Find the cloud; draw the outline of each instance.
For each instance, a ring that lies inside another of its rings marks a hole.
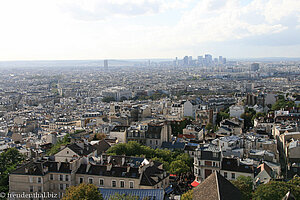
[[[65,12],[69,13],[73,17],[76,19],[89,21],[92,20],[103,20],[112,17],[126,17],[160,13],[172,9],[185,8],[188,2],[192,0],[88,0],[90,1],[82,0],[62,0],[59,4],[60,8]]]

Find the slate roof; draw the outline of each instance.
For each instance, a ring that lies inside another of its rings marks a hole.
[[[140,185],[149,186],[153,186],[155,185],[165,178],[167,177],[163,177],[163,179],[160,178],[161,174],[162,176],[164,172],[164,170],[160,169],[155,166],[149,166],[143,171],[142,176],[140,181]],[[157,178],[157,181],[154,179]]]
[[[73,144],[69,144],[64,148],[68,148],[67,147],[71,149],[73,151],[80,156],[83,156],[88,155],[96,150],[96,148],[89,144],[84,144],[84,148],[82,148],[75,143],[71,143]]]
[[[37,175],[41,176],[44,175],[49,172],[62,173],[71,173],[70,166],[70,164],[68,163],[62,162],[59,164],[58,162],[52,161],[32,161],[30,162],[25,164],[19,167],[10,174],[14,174],[31,175]],[[47,167],[48,167],[48,170],[46,171],[42,170]]]
[[[221,170],[231,171],[247,173],[254,173],[254,169],[253,165],[246,165],[240,162],[239,164],[238,161],[236,158],[223,158],[221,165]]]
[[[164,190],[162,189],[107,189],[101,188],[99,189],[105,200],[109,200],[110,198],[110,196],[117,194],[115,193],[121,194],[137,196],[139,197],[139,200],[145,199],[154,200],[163,200],[164,198]]]
[[[87,164],[81,164],[76,173],[77,174],[81,174],[96,175],[101,176],[118,177],[139,178],[138,168],[131,168],[130,166],[130,170],[127,172],[127,167],[122,166],[118,167],[114,166],[110,169],[112,170],[107,170],[107,167],[103,165],[95,165],[91,164],[87,172]]]
[[[181,149],[183,150],[185,146],[185,143],[179,142],[173,142],[175,143],[171,142],[162,142],[161,148],[164,149]]]
[[[240,200],[242,196],[241,197],[241,192],[229,181],[217,172],[214,172],[207,178],[198,186],[194,189],[193,196],[193,200]]]

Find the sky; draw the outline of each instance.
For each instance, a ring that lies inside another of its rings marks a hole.
[[[198,56],[209,53],[216,57],[220,55],[230,58],[286,57],[300,57],[300,0],[25,0],[0,0],[0,61],[17,60],[70,60],[93,59],[124,59],[157,58],[181,58],[186,55]]]

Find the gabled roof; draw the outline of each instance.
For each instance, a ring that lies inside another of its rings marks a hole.
[[[193,196],[193,200],[240,200],[242,196],[241,197],[241,192],[229,181],[217,172],[214,172],[207,178],[198,186],[194,189]]]
[[[93,145],[88,144],[84,144],[84,148],[82,148],[75,143],[71,143],[73,144],[69,144],[64,148],[68,148],[70,149],[80,156],[83,156],[88,155],[96,150],[95,147],[91,146]]]

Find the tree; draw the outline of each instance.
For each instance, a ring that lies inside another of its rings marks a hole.
[[[192,200],[193,198],[193,190],[189,190],[181,196],[181,199],[184,200]]]
[[[113,194],[115,195],[110,196],[109,200],[139,200],[139,197],[135,196],[129,194],[129,195],[122,194],[122,195],[118,193]]]
[[[80,200],[103,200],[102,194],[98,191],[98,189],[95,185],[82,183],[83,184],[81,184],[77,186],[72,186],[67,189],[65,194],[62,199],[63,200]]]
[[[111,103],[109,102],[115,101],[117,100],[113,97],[104,97],[102,100],[102,102]]]
[[[232,181],[233,184],[239,189],[242,194],[242,200],[250,200],[252,198],[253,182],[251,178],[249,177],[243,176],[239,176],[237,179]]]
[[[269,183],[265,184],[259,185],[255,192],[254,191],[253,198],[255,200],[269,200],[282,199],[288,191],[291,191],[292,193],[296,198],[296,199],[300,199],[300,188],[297,186],[287,182],[277,181],[270,181]]]
[[[216,124],[218,124],[219,125],[222,120],[230,118],[230,114],[228,112],[222,111],[224,112],[220,111],[222,112],[218,112],[216,118]]]
[[[21,164],[24,160],[25,158],[18,150],[14,148],[11,148],[6,151],[1,153],[0,156],[0,192],[8,192],[9,188],[8,186],[9,184],[9,173],[10,173],[16,169],[17,165]]]
[[[189,166],[183,161],[181,160],[174,160],[176,161],[172,161],[170,165],[170,172],[173,174],[179,175],[180,174],[189,172],[190,170]]]

